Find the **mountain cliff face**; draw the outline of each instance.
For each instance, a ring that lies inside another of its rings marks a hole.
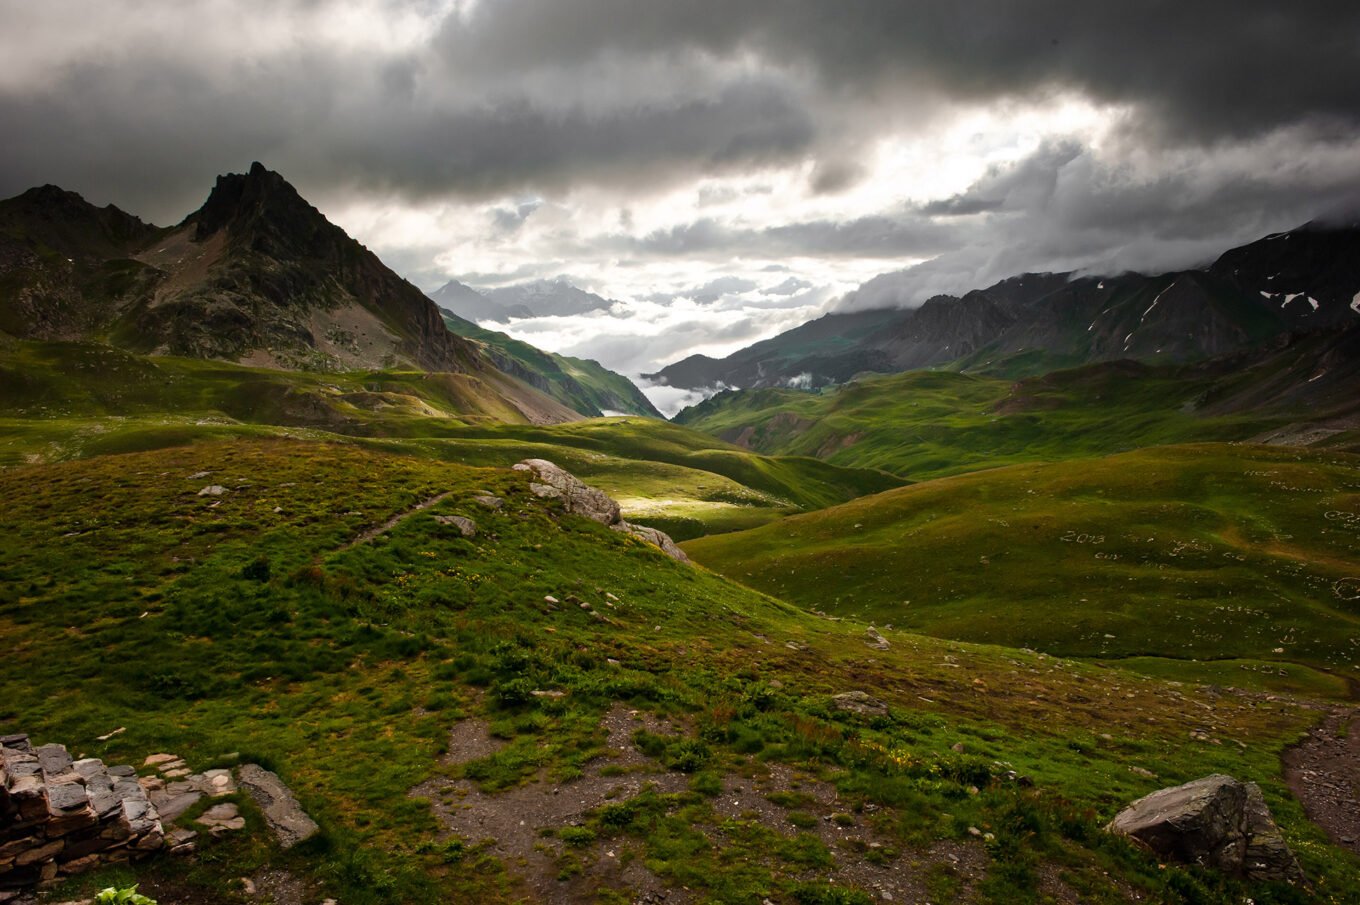
[[[475,373],[489,367],[470,343],[448,331],[434,304],[300,197],[281,176],[256,163],[248,173],[220,176],[206,203],[176,227],[160,230],[112,207],[98,209],[74,195],[46,186],[0,204],[0,328],[22,338],[103,340],[140,352],[222,359],[270,367],[332,369],[409,366],[435,371]]]
[[[1070,274],[1024,274],[958,297],[937,296],[912,309],[834,313],[719,360],[691,357],[647,376],[684,388],[716,387],[821,386],[843,382],[862,372],[895,372],[942,366],[1020,376],[1059,367],[1129,358],[1170,363],[1189,363],[1254,348],[1291,332],[1318,330],[1360,322],[1360,224],[1312,224],[1228,251],[1207,268],[1151,276],[1129,273],[1107,278],[1075,277]]]

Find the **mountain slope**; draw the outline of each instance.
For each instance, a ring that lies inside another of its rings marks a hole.
[[[1021,462],[1052,460],[1119,452],[1140,446],[1193,441],[1266,439],[1270,441],[1360,448],[1360,324],[1301,334],[1285,334],[1264,347],[1192,365],[1156,366],[1125,360],[1083,366],[1016,381],[949,371],[912,371],[894,375],[868,376],[817,392],[775,388],[723,392],[678,414],[676,422],[769,455],[812,455],[841,465],[879,468],[917,480]]]
[[[485,329],[445,309],[443,318],[451,331],[482,344],[483,350],[498,368],[522,380],[584,415],[594,418],[607,412],[662,417],[646,396],[627,378],[605,368],[597,362],[547,352],[498,332]]]
[[[836,313],[718,360],[685,359],[649,376],[675,386],[694,388],[724,386],[745,388],[839,383],[863,371],[891,372],[940,367],[1022,376],[1080,364],[1128,358],[1161,362],[1191,362],[1252,348],[1282,334],[1360,323],[1360,225],[1314,223],[1229,251],[1207,268],[1150,276],[1133,273],[1101,278],[1056,274],[1024,274],[958,297],[938,296],[913,309]]]

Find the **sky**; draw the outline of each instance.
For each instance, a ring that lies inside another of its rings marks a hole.
[[[0,198],[49,182],[160,223],[175,223],[202,203],[217,173],[245,171],[255,159],[282,173],[305,197],[418,286],[431,291],[452,278],[483,289],[560,277],[618,303],[588,315],[515,321],[508,331],[546,349],[592,358],[634,377],[695,352],[720,356],[834,309],[917,305],[936,293],[959,293],[1023,271],[1160,271],[1203,263],[1234,244],[1360,207],[1360,4],[1349,2],[1002,0],[440,0],[121,0],[117,3],[0,0]]]

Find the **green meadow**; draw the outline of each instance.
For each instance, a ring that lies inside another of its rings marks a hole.
[[[700,562],[742,583],[806,607],[945,637],[1000,644],[1106,661],[1128,657],[1130,665],[1160,675],[1183,674],[1163,661],[1192,661],[1183,676],[1208,678],[1203,661],[1239,660],[1212,678],[1252,687],[1327,689],[1332,696],[1347,697],[1346,682],[1360,678],[1360,608],[1357,604],[1360,545],[1360,456],[1274,447],[1209,444],[1155,448],[1101,458],[1008,467],[925,482],[741,533],[692,541],[685,548]]]
[[[271,847],[255,810],[243,838],[205,841],[200,857],[102,873],[67,884],[60,896],[124,881],[217,903],[240,899],[234,877],[286,868],[347,903],[531,900],[514,866],[489,854],[485,839],[451,836],[414,788],[435,778],[465,779],[486,790],[549,794],[603,754],[601,716],[618,703],[672,720],[681,736],[636,735],[639,745],[689,778],[681,791],[648,790],[598,807],[543,839],[565,884],[586,901],[623,901],[595,868],[619,856],[702,902],[872,902],[854,881],[828,882],[843,865],[865,862],[918,872],[927,895],[987,902],[1126,901],[1133,895],[1166,902],[1240,901],[1248,890],[1202,870],[1165,865],[1099,829],[1126,802],[1157,787],[1219,770],[1259,781],[1323,901],[1346,902],[1360,895],[1360,869],[1306,820],[1278,777],[1278,753],[1317,718],[1292,700],[1217,693],[1050,655],[887,630],[889,650],[867,648],[863,620],[825,618],[697,568],[533,498],[523,474],[366,450],[353,444],[270,439],[198,444],[0,471],[4,511],[0,624],[11,650],[0,664],[0,723],[117,763],[169,749],[204,767],[234,752],[278,770],[323,827],[323,835],[286,854]],[[723,787],[784,766],[806,778],[767,797],[784,822],[720,811]],[[484,719],[504,748],[460,766],[440,763],[450,729],[466,716]],[[831,819],[884,839],[869,851],[827,844],[814,828]],[[831,696],[855,689],[886,703],[878,716],[837,710]],[[1302,902],[1298,889],[1255,886],[1254,902]],[[456,512],[476,520],[472,539],[432,518]],[[1186,708],[1218,743],[1186,744]],[[834,811],[820,815],[810,790],[833,789]],[[489,492],[506,500],[500,511],[481,508],[471,498]],[[365,543],[354,541],[403,512],[411,515]],[[446,494],[442,503],[418,512],[417,503]]]

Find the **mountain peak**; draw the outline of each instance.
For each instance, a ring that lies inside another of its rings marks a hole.
[[[192,217],[197,224],[195,239],[201,240],[224,228],[238,229],[272,221],[295,222],[300,219],[325,219],[318,210],[306,202],[285,178],[256,161],[245,174],[231,173],[219,176],[206,202]]]

